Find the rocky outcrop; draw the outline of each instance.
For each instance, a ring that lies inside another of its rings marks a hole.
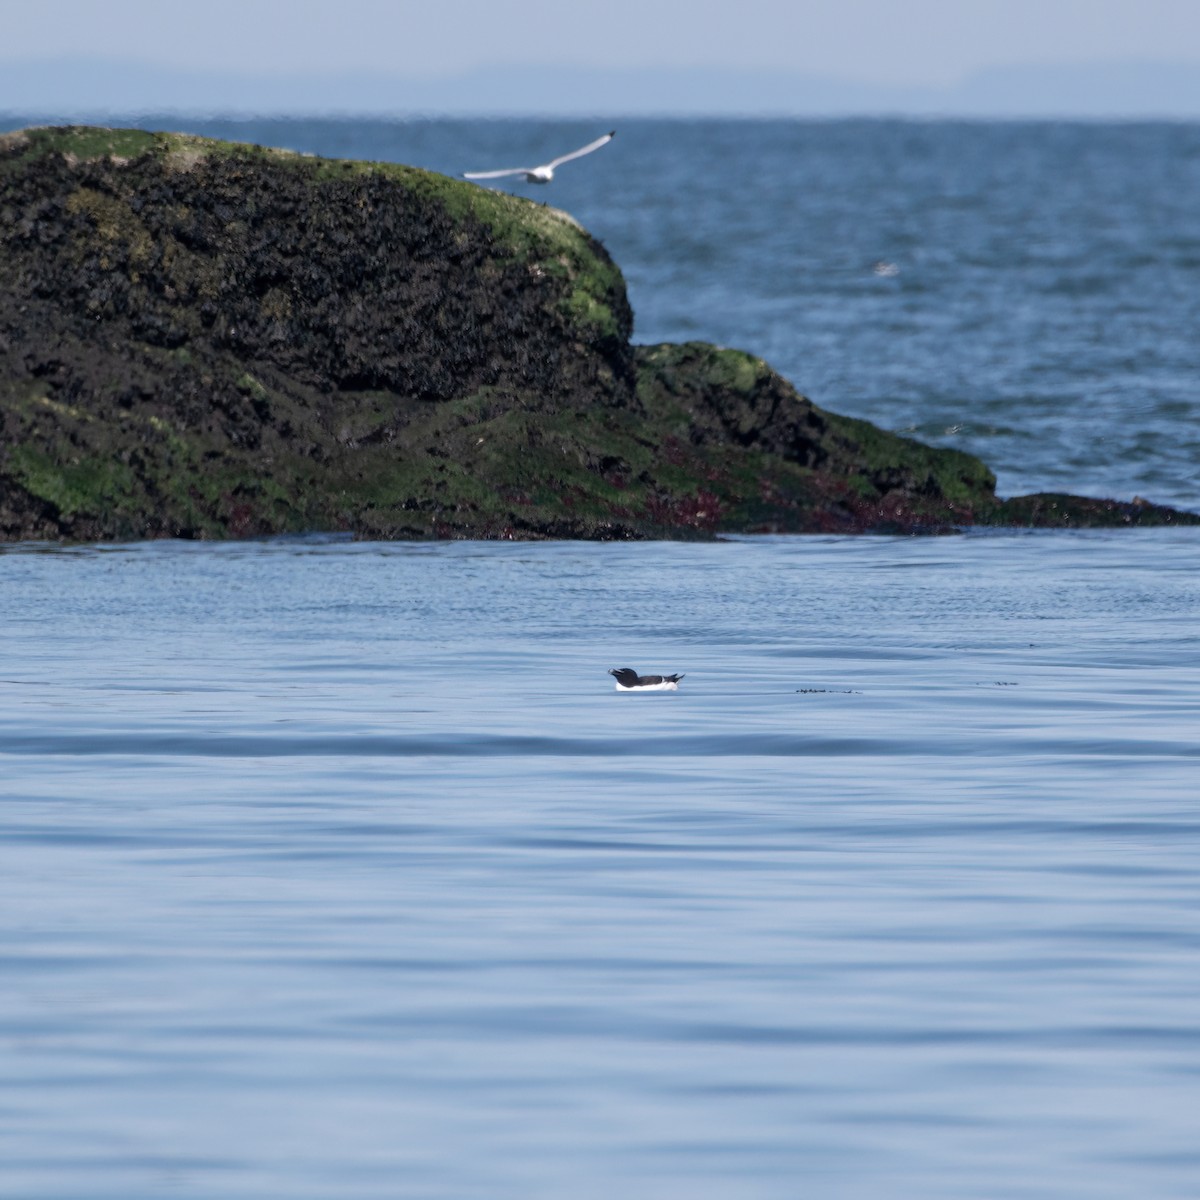
[[[708,536],[719,531],[922,530],[975,523],[1140,524],[1200,520],[1155,506],[1040,496],[1000,503],[988,468],[967,454],[931,448],[819,409],[753,356],[705,345],[635,347],[623,279],[605,250],[565,213],[404,166],[334,161],[180,135],[76,127],[32,130],[0,137],[0,537],[92,540],[165,536],[229,537],[330,529],[383,538]]]

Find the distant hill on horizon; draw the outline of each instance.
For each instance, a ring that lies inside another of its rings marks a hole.
[[[694,67],[612,69],[568,66],[480,67],[456,77],[419,78],[379,72],[259,75],[218,71],[187,71],[139,62],[69,58],[5,63],[0,57],[0,112],[69,120],[140,114],[450,116],[843,116],[1141,118],[1200,119],[1200,63],[1132,62],[996,67],[981,71],[948,88],[875,85],[793,72]]]

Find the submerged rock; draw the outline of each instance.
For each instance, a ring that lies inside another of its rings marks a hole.
[[[976,523],[1080,525],[1200,521],[1161,507],[1046,496],[998,502],[992,472],[969,454],[929,447],[817,408],[758,358],[702,344],[635,347],[624,280],[604,249],[565,213],[405,166],[335,161],[182,135],[74,127],[30,130],[0,137],[0,538],[227,537],[339,529],[367,537],[704,537],[722,531],[928,530]]]

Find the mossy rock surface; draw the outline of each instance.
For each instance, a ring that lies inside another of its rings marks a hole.
[[[342,529],[367,537],[705,537],[721,531],[919,530],[975,523],[1116,524],[1190,520],[1169,510],[1060,497],[997,502],[992,473],[972,456],[926,446],[816,408],[758,358],[706,345],[634,347],[623,277],[604,249],[565,213],[407,166],[329,160],[176,134],[70,127],[0,136],[0,538],[103,539],[163,536],[226,537]]]

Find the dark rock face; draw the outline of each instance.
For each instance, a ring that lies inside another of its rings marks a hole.
[[[564,213],[406,167],[329,161],[175,135],[71,127],[0,137],[0,538],[224,537],[339,528],[370,537],[600,537],[707,536],[720,530],[925,529],[983,521],[1056,524],[1189,519],[1146,504],[1104,509],[1100,502],[997,502],[991,472],[970,455],[932,449],[816,408],[758,359],[704,345],[633,348],[624,281],[604,250]]]
[[[5,321],[9,343],[28,345],[32,372],[52,370],[36,331],[50,322],[90,341],[101,324],[106,340],[164,350],[196,345],[283,374],[304,388],[328,392],[382,390],[420,400],[444,400],[489,386],[510,386],[564,397],[592,383],[596,362],[564,353],[569,333],[565,316],[544,320],[566,283],[547,278],[532,286],[527,262],[497,252],[493,235],[475,219],[451,216],[445,206],[382,175],[347,170],[325,178],[314,160],[242,156],[233,152],[178,166],[166,155],[115,168],[111,159],[71,163],[61,155],[46,156],[34,170],[7,179],[5,208],[15,219],[4,241],[5,258],[20,271],[21,292],[8,292]],[[628,377],[630,313],[623,295],[614,297],[620,334],[594,349],[611,369]],[[11,312],[19,300],[25,316]]]

